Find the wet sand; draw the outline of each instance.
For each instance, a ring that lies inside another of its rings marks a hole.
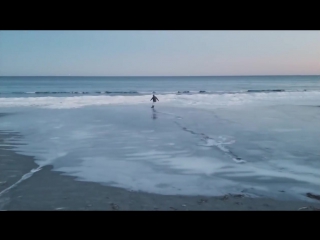
[[[37,169],[38,165],[34,161],[33,157],[21,155],[14,151],[14,144],[9,145],[4,143],[5,139],[22,137],[17,133],[0,131],[0,210],[157,210],[172,211],[177,210],[181,211],[192,210],[299,210],[315,210],[320,209],[320,201],[314,199],[314,202],[305,201],[282,201],[264,198],[253,198],[242,195],[227,195],[219,197],[167,195],[162,195],[140,192],[132,192],[124,189],[102,185],[98,183],[77,181],[74,177],[64,175],[60,172],[52,171],[52,166],[46,166],[32,174],[28,175],[32,169]],[[29,177],[19,182],[23,176]]]

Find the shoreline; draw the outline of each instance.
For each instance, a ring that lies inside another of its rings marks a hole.
[[[172,195],[163,195],[141,192],[133,192],[116,187],[108,186],[93,182],[78,181],[75,177],[65,175],[61,172],[56,171],[52,171],[53,166],[46,166],[40,169],[38,165],[34,162],[35,158],[30,156],[25,156],[15,152],[14,146],[4,146],[0,146],[1,165],[0,188],[0,210],[111,210],[141,210],[154,211],[158,210],[163,211],[214,210],[320,210],[320,201],[313,203],[302,201],[283,201],[265,198],[252,198],[241,194],[235,195],[227,195],[218,197],[196,196]],[[17,133],[0,131],[0,145],[9,137],[22,137]],[[22,177],[26,175],[38,167],[38,172],[33,172],[29,177],[20,181]],[[11,188],[4,192],[2,191]]]

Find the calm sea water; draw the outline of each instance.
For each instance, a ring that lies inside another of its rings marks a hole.
[[[37,94],[37,96],[60,96],[86,94],[92,95],[107,94],[111,95],[124,94],[128,95],[143,94],[150,94],[155,91],[158,94],[164,94],[181,92],[198,93],[200,91],[208,93],[218,93],[245,92],[249,90],[262,90],[311,91],[313,90],[320,91],[320,76],[241,76],[239,77],[0,77],[0,97],[18,97],[28,95]]]

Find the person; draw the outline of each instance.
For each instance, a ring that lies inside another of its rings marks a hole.
[[[154,108],[154,105],[156,101],[160,101],[159,100],[153,93],[153,95],[150,101],[153,100],[153,103],[152,108]]]

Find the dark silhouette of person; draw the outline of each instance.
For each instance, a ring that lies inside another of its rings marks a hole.
[[[154,105],[156,101],[160,101],[159,100],[153,93],[153,95],[150,101],[153,100],[152,108],[154,108]]]

